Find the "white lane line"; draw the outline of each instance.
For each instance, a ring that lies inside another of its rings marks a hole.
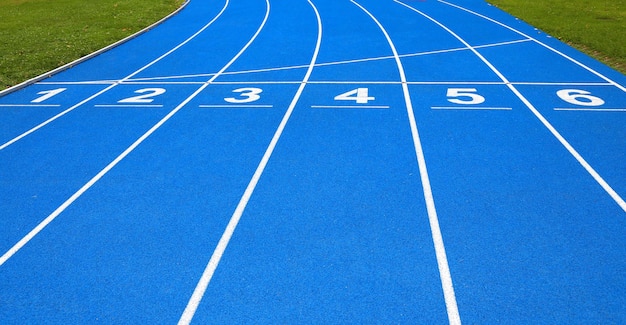
[[[512,27],[486,16],[457,5],[448,2],[443,0],[437,0],[437,1],[456,8],[467,12],[492,22],[497,24],[533,41],[538,44],[559,55],[590,72],[625,92],[626,92],[626,87],[623,86],[591,68],[569,56],[538,40]]]
[[[112,84],[100,91],[52,117],[0,146],[0,151],[29,135],[79,107],[106,92],[143,71],[158,62],[183,46],[199,35],[217,20],[223,13],[229,5],[229,0],[225,0],[224,6],[218,14],[214,18],[195,33],[172,49],[162,55],[124,78]]]
[[[234,108],[273,108],[273,105],[199,105],[200,108],[227,108],[225,109]]]
[[[0,107],[59,107],[62,105],[58,104],[0,104]]]
[[[595,82],[597,83],[589,82],[511,82],[511,84],[516,85],[520,85],[543,86],[614,86],[610,83],[605,83]]]
[[[500,81],[406,81],[410,85],[506,85],[504,82]],[[543,86],[613,86],[612,84],[605,82],[518,82],[510,82],[514,85]],[[401,81],[378,81],[374,80],[366,81],[330,81],[318,80],[316,81],[308,81],[307,84],[386,84],[393,85],[401,84]],[[228,85],[251,84],[268,84],[272,85],[287,84],[300,84],[302,81],[276,81],[266,80],[264,81],[216,81],[211,83],[215,85],[219,84]],[[122,84],[143,85],[203,85],[203,81],[192,82],[188,81],[166,81],[162,82],[156,81],[136,81],[128,82]]]
[[[417,13],[430,20],[445,30],[465,45],[497,75],[507,86],[526,106],[541,122],[566,149],[579,163],[626,213],[626,202],[599,174],[580,154],[556,129],[534,106],[528,99],[523,96],[511,82],[492,64],[474,48],[457,34],[447,27],[433,18],[414,8],[397,0],[393,1]]]
[[[122,80],[93,80],[91,81],[41,81],[36,83],[36,84],[41,85],[99,85],[114,84],[119,82]]]
[[[496,110],[503,111],[501,110],[510,111],[514,108],[508,107],[479,107],[473,106],[469,107],[457,106],[434,106],[430,109],[437,110]]]
[[[99,105],[94,105],[94,107],[105,108],[162,108],[163,106],[164,105],[156,104],[97,104]]]
[[[121,161],[127,156],[146,139],[158,129],[187,104],[207,87],[220,75],[219,71],[218,73],[200,87],[180,104],[140,137],[130,146],[76,192],[53,212],[3,255],[0,258],[0,266],[1,266],[40,232],[83,194],[103,177]],[[222,72],[229,68],[247,49],[257,37],[261,30],[265,25],[269,11],[269,7],[263,22],[257,31],[248,42],[220,71]]]
[[[575,111],[594,112],[626,112],[626,108],[554,108],[555,111]]]
[[[426,162],[418,131],[404,69],[399,55],[390,37],[385,29],[382,25],[372,14],[359,4],[353,0],[350,1],[366,13],[378,26],[386,38],[393,53],[399,72],[408,116],[418,164],[431,230],[442,286],[449,323],[453,325],[460,325],[461,321],[455,296],[453,284],[437,214],[433,195],[427,169]]]
[[[277,71],[288,70],[303,69],[309,67],[306,65],[296,65],[292,66],[278,67],[238,71],[226,72],[222,75],[233,75],[246,74]],[[138,78],[127,81],[124,83],[140,83],[144,81],[154,81],[159,84],[158,80],[181,79],[203,77],[208,77],[212,75],[211,73],[207,73],[203,74],[196,74],[172,76],[167,76],[143,78]],[[381,57],[366,58],[322,63],[317,63],[315,67],[321,67],[357,63],[385,60],[391,60],[395,58],[392,56],[383,56]],[[461,51],[467,51],[468,49],[464,47],[456,48],[413,53],[400,55],[401,58],[422,56],[438,54]],[[482,45],[476,48],[485,48],[501,46],[532,41],[529,39],[522,39],[520,40],[508,41]]]
[[[322,34],[322,23],[317,9],[311,0],[307,0],[314,12],[316,16],[318,28],[318,34],[314,53],[304,78],[291,102],[268,147],[265,152],[263,157],[236,208],[205,269],[179,321],[179,325],[189,324],[190,323],[218,265],[247,205],[270,158],[299,99],[314,68],[318,55],[321,44]]]
[[[356,105],[331,105],[327,106],[323,105],[311,105],[311,108],[320,109],[389,109],[390,107],[391,106],[371,105],[364,105],[360,106]]]

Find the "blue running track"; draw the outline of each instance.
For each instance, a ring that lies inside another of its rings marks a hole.
[[[181,11],[149,31],[79,64],[0,96],[0,324],[78,324],[82,323],[139,324],[339,324],[626,324],[626,77],[480,0],[190,0]]]

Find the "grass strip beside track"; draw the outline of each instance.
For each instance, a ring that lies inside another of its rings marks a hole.
[[[487,1],[536,27],[599,60],[621,72],[626,74],[626,0],[549,0],[539,1],[517,0],[489,0]]]
[[[96,1],[74,0],[0,0],[0,90],[7,88],[63,65],[111,44],[144,28],[164,17],[181,6],[184,0],[100,0]]]

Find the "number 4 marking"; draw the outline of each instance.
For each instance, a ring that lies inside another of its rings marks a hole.
[[[68,89],[66,88],[58,88],[58,89],[43,91],[37,93],[37,95],[44,95],[39,97],[32,101],[30,102],[33,103],[40,103],[64,91]]]
[[[368,88],[357,88],[357,89],[349,91],[345,93],[338,95],[333,99],[338,100],[343,100],[354,101],[359,104],[366,104],[371,100],[375,100],[375,98],[373,97],[369,97],[368,94]]]

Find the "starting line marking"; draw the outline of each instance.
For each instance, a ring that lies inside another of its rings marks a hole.
[[[514,109],[510,107],[471,107],[451,106],[434,106],[430,109],[437,110],[498,110],[503,111],[501,110],[506,110],[509,111]]]
[[[129,105],[123,104],[98,104],[93,106],[96,107],[117,108],[162,108],[163,106],[164,105],[152,104],[147,104],[143,105],[139,104],[127,104]]]
[[[311,108],[328,109],[387,109],[391,107],[389,106],[385,106],[365,105],[361,106],[351,105],[311,105]]]
[[[626,108],[554,108],[555,111],[577,111],[596,112],[626,112]]]
[[[199,105],[200,108],[273,108],[273,105]]]
[[[62,105],[58,104],[0,104],[0,107],[59,107]]]

